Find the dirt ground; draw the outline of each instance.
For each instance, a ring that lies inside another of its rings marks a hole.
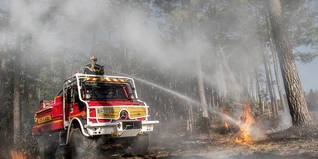
[[[305,127],[293,127],[283,131],[269,135],[265,138],[249,143],[236,143],[234,140],[235,135],[231,133],[229,134],[221,134],[211,133],[210,136],[207,135],[190,139],[182,137],[168,138],[163,139],[158,143],[150,148],[150,157],[157,158],[204,158],[219,159],[223,158],[230,159],[252,158],[254,159],[258,158],[263,159],[282,158],[294,159],[303,158],[305,159],[318,158],[318,129],[316,125]]]
[[[318,159],[318,154],[318,111],[311,113],[313,120],[313,124],[302,127],[291,127],[285,130],[265,135],[262,138],[256,139],[248,143],[238,143],[234,141],[238,134],[235,132],[220,131],[220,129],[211,130],[209,134],[201,135],[196,135],[193,137],[188,137],[182,133],[178,134],[163,135],[157,136],[155,135],[151,138],[156,140],[151,142],[150,141],[149,154],[138,156],[134,156],[124,155],[117,158],[130,158],[134,159],[143,158],[179,159]]]
[[[274,132],[275,133],[265,133],[265,135],[255,138],[251,142],[239,143],[234,140],[240,135],[236,129],[225,129],[224,124],[214,126],[208,133],[193,135],[187,135],[183,133],[184,132],[175,126],[171,128],[177,131],[154,131],[154,133],[149,134],[149,146],[147,154],[137,155],[133,155],[115,154],[110,156],[108,155],[99,156],[98,158],[131,159],[142,159],[146,158],[153,159],[318,159],[318,111],[310,112],[313,120],[313,124],[301,127],[291,127],[287,129]],[[23,159],[20,157],[13,157],[16,158]],[[265,129],[268,130],[269,126]]]

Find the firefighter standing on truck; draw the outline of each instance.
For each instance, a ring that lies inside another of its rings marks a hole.
[[[104,73],[104,66],[102,66],[96,63],[97,62],[97,58],[94,56],[92,56],[91,59],[91,63],[86,65],[85,69],[84,70],[84,74],[90,74],[99,75],[103,75]]]

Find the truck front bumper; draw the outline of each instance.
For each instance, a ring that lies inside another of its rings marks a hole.
[[[126,137],[132,137],[138,135],[138,133],[148,132],[153,131],[154,125],[159,123],[159,121],[146,121],[128,120],[122,120],[124,121],[119,121],[108,123],[89,123],[86,125],[84,125],[84,127],[87,131],[87,132],[90,136],[103,135],[110,135],[115,138]]]

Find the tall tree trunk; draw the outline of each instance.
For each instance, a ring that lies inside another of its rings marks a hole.
[[[258,104],[260,113],[263,114],[264,112],[262,99],[262,95],[261,90],[260,83],[258,70],[258,66],[256,62],[257,61],[257,57],[255,53],[253,53],[252,59],[253,57],[254,65],[252,66],[254,69],[254,74],[256,93],[255,95],[258,96],[254,99],[258,100]]]
[[[215,90],[214,92],[215,88],[213,86],[213,82],[211,82],[211,106],[214,110],[215,108]]]
[[[222,62],[220,54],[221,54],[219,50],[217,48],[216,51],[215,62],[217,66],[217,91],[221,99],[224,99],[226,97],[227,93],[227,89],[225,81],[224,72],[224,70],[222,66]]]
[[[261,114],[265,113],[264,112],[264,109],[262,99],[260,84],[258,73],[256,66],[254,69],[255,78],[256,82],[255,80],[256,86],[256,90],[258,97],[258,103]]]
[[[275,102],[276,104],[275,99],[273,93],[272,84],[271,80],[269,76],[269,70],[267,66],[266,56],[264,51],[265,50],[261,49],[262,50],[263,60],[265,71],[266,79],[268,90],[270,96],[271,104],[271,108],[273,115],[273,117],[276,117],[275,108],[276,107]]]
[[[272,86],[271,87],[272,90],[271,90],[273,94],[273,101],[271,102],[274,102],[274,108],[273,113],[275,113],[275,115],[273,116],[277,117],[278,115],[278,109],[277,98],[275,90],[274,84],[273,84],[272,71],[269,59],[268,58],[267,53],[265,59],[266,57],[266,59],[268,70],[270,82]]]
[[[29,63],[31,56],[28,56],[27,54],[26,59],[24,79],[26,80],[24,80],[23,97],[22,97],[23,99],[22,100],[26,102],[27,103],[28,103],[29,91],[29,86],[31,78],[30,77],[30,69],[31,67]]]
[[[194,120],[193,107],[189,106],[188,109],[188,113],[187,126],[187,130],[191,136],[192,133],[193,135],[194,127]]]
[[[4,26],[3,41],[4,41],[2,46],[0,49],[1,58],[0,59],[1,60],[0,67],[0,106],[3,106],[5,99],[4,95],[6,91],[5,88],[5,80],[7,60],[6,58],[7,58],[9,50],[8,49],[9,45],[8,44],[8,37],[9,23],[10,9],[8,8],[7,14],[3,14],[3,15],[7,15],[3,17],[4,21]],[[7,2],[9,3],[8,6],[10,6],[11,1]]]
[[[24,48],[26,56],[25,57],[25,64],[24,83],[23,97],[22,101],[26,102],[24,103],[29,103],[29,102],[30,96],[29,98],[31,88],[30,84],[33,79],[31,75],[32,73],[32,66],[31,61],[32,53],[31,49],[32,45],[33,37],[34,36],[30,35],[27,38],[27,42],[25,43],[26,47]]]
[[[221,66],[223,70],[223,75],[225,83],[225,90],[226,88],[225,96],[228,96],[230,92],[231,94],[232,92],[231,96],[237,99],[239,99],[239,97],[237,96],[241,95],[237,93],[241,90],[238,90],[237,83],[232,71],[229,66],[228,62],[225,56],[224,56],[225,54],[223,49],[224,47],[219,43],[219,39],[216,39],[217,46],[217,50],[219,57],[218,57],[221,63]],[[228,90],[231,88],[231,91]],[[226,79],[225,77],[226,74]]]
[[[197,51],[199,49],[194,49],[197,47],[197,43],[195,39],[196,39],[196,33],[194,25],[194,18],[193,7],[190,0],[188,2],[188,14],[190,22],[188,23],[190,23],[191,41],[191,50],[194,55],[196,59],[195,61],[196,61],[197,79],[199,92],[201,104],[202,106],[202,116],[207,118],[208,117],[208,113],[206,97],[205,92],[203,78],[201,62],[200,55]]]
[[[185,108],[187,108],[187,130],[190,135],[193,134],[193,133],[195,129],[195,119],[194,115],[195,116],[193,105],[193,103],[191,103],[187,100],[184,101],[185,105]],[[191,87],[186,87],[185,90],[186,94],[184,95],[188,96],[191,96],[192,91],[193,93],[193,88]],[[186,78],[184,82],[189,84],[192,85],[191,83],[191,79],[188,78],[187,80]]]
[[[255,100],[256,99],[255,96],[254,88],[255,90],[254,85],[254,77],[251,75],[249,78],[249,83],[250,87],[248,88],[250,88],[249,93],[250,91],[249,96],[249,97]]]
[[[22,52],[21,51],[21,34],[19,33],[17,33],[16,47],[15,50],[15,63],[14,82],[14,90],[13,109],[13,120],[14,130],[13,134],[14,138],[14,144],[17,145],[19,140],[20,140],[21,122],[20,109],[20,83],[21,57]]]
[[[1,61],[0,66],[0,105],[2,106],[4,102],[5,98],[4,99],[5,85],[5,81],[6,65],[6,55],[4,54],[6,54],[2,49],[0,52],[1,56],[0,61],[1,59],[0,63]]]
[[[275,42],[280,64],[285,88],[291,116],[293,125],[303,125],[307,124],[311,122],[311,118],[308,111],[307,105],[302,87],[296,66],[296,64],[292,52],[292,48],[289,40],[288,39],[287,31],[284,29],[283,22],[282,12],[280,0],[269,0],[267,1],[273,35]]]
[[[196,63],[197,73],[198,73],[197,75],[198,85],[200,97],[201,104],[203,105],[203,117],[208,117],[207,101],[206,99],[204,86],[203,79],[203,75],[202,71],[201,64],[200,56],[199,55],[195,55],[197,56]]]
[[[278,67],[279,65],[277,59],[277,53],[274,48],[275,48],[275,44],[273,42],[272,33],[271,35],[269,24],[269,18],[266,13],[266,21],[267,31],[270,47],[272,54],[273,59],[274,69],[276,80],[276,82],[280,99],[280,102],[283,109],[285,110],[286,104],[280,80],[280,76],[278,72]]]
[[[260,32],[258,36],[259,38],[259,43],[261,51],[263,62],[265,70],[266,79],[267,85],[269,92],[271,103],[271,110],[272,108],[273,117],[276,117],[276,97],[274,95],[274,91],[272,81],[270,74],[271,74],[271,70],[269,68],[267,55],[263,46],[263,43]],[[258,30],[260,30],[260,27],[258,22],[257,25]]]
[[[239,85],[241,85],[243,87],[242,98],[246,99],[251,97],[251,93],[250,89],[252,85],[249,84],[251,84],[250,81],[249,77],[251,77],[247,75],[247,72],[246,67],[247,69],[246,63],[247,63],[246,59],[243,59],[243,68],[239,70],[238,79]],[[231,88],[230,86],[229,88]]]

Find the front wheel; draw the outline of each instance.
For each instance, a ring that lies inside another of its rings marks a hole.
[[[96,156],[96,149],[97,145],[95,140],[90,138],[88,138],[83,135],[82,136],[81,130],[77,128],[78,129],[73,129],[70,134],[70,148],[72,156],[73,159],[80,159],[91,158]]]

